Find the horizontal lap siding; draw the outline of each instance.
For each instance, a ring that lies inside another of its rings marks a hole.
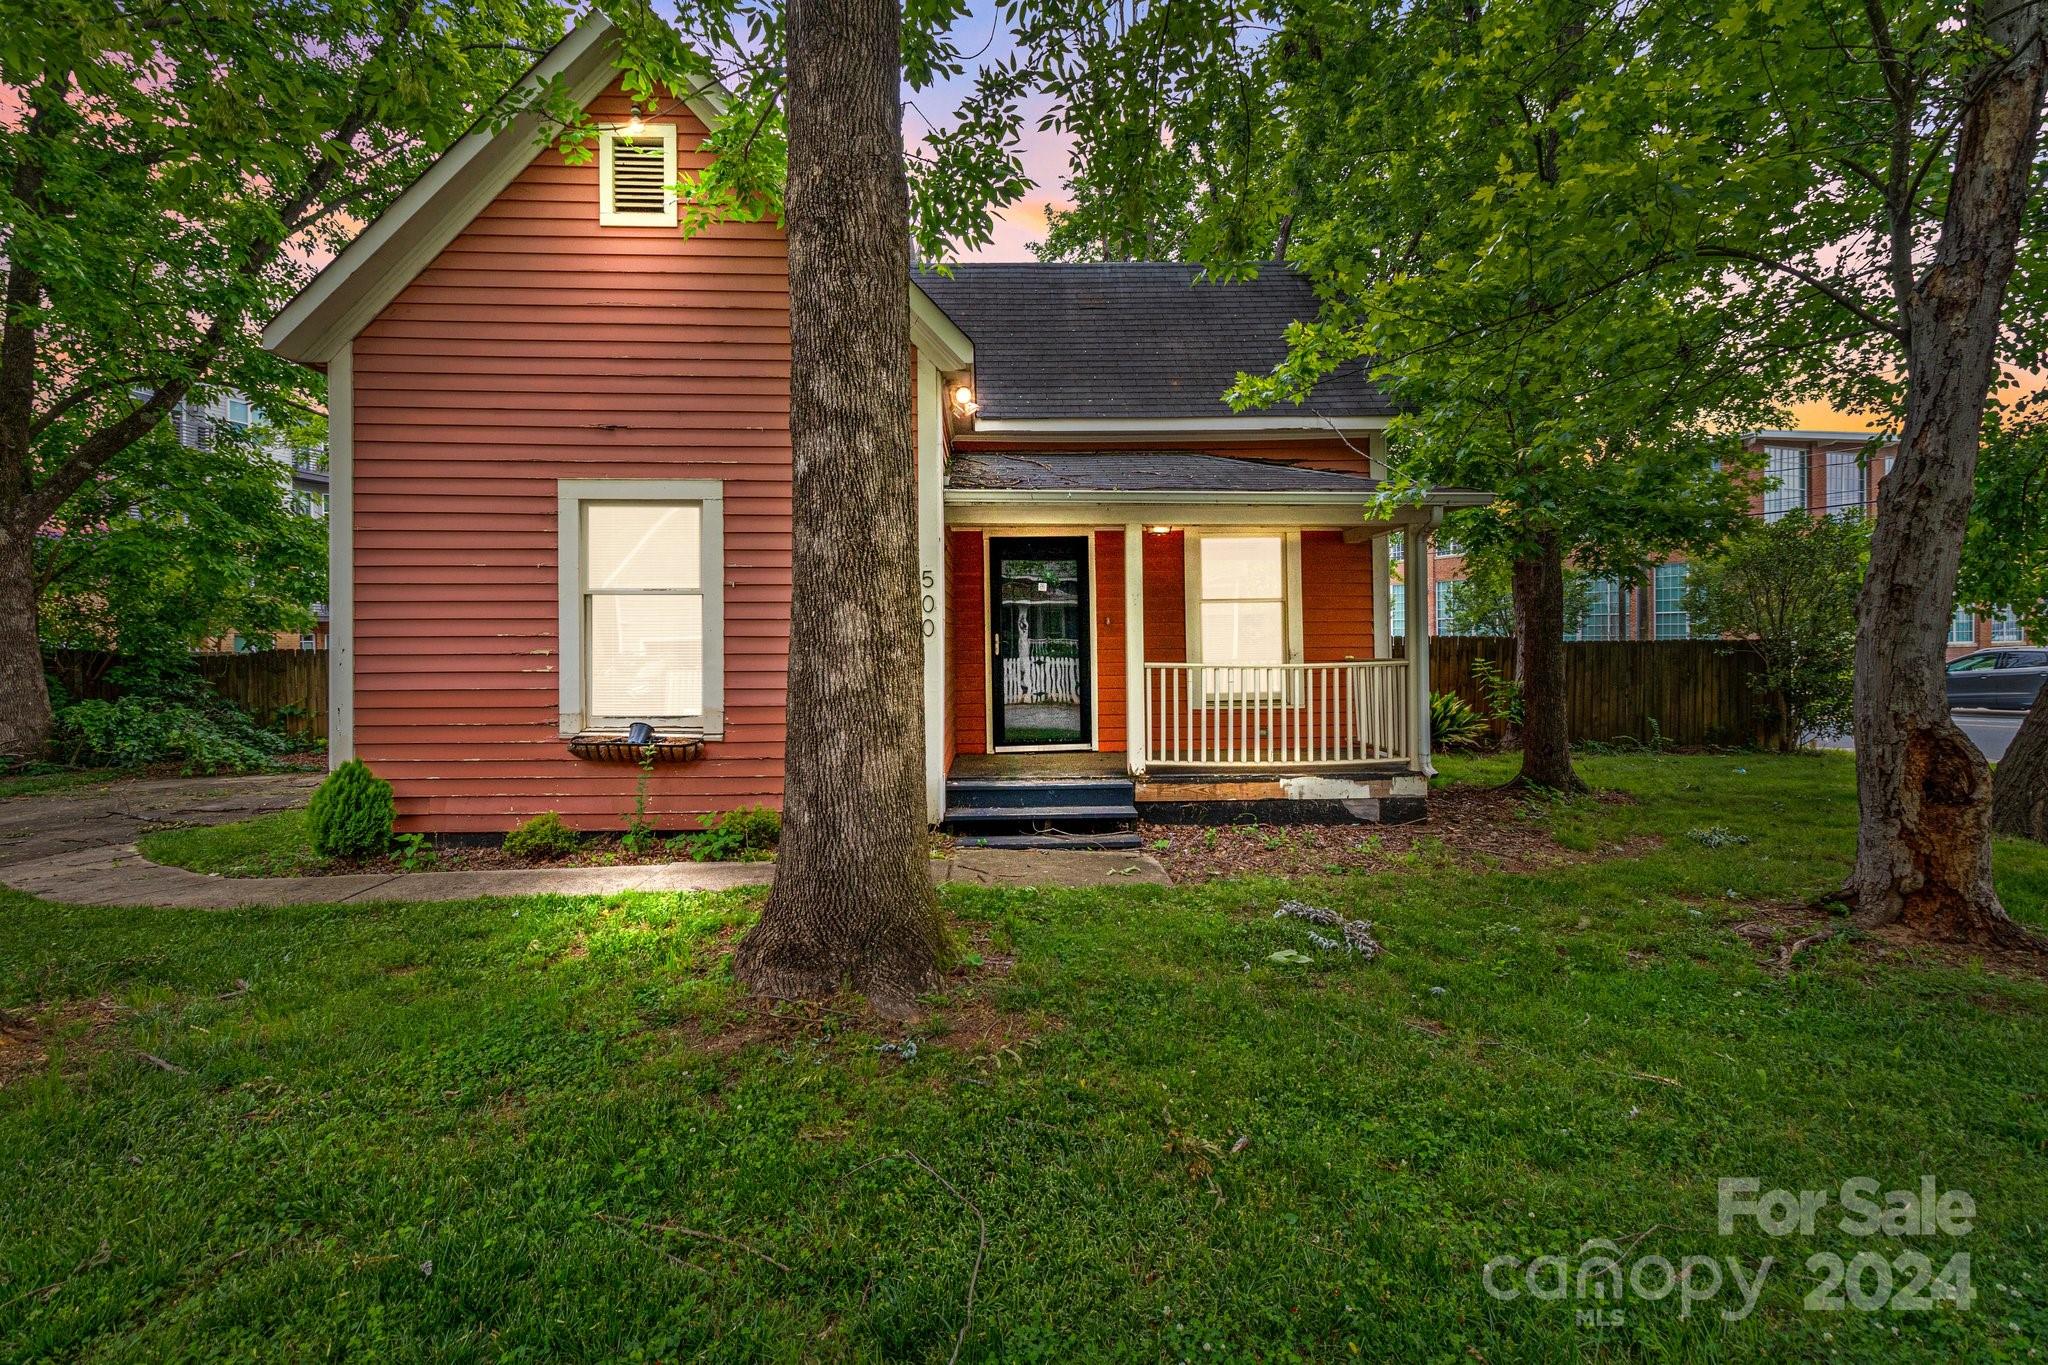
[[[1301,533],[1303,640],[1305,662],[1334,662],[1349,659],[1366,660],[1374,657],[1372,548],[1369,542],[1346,544],[1340,531],[1307,529]]]
[[[1125,533],[1120,530],[1098,530],[1095,534],[1096,685],[1097,749],[1109,752],[1124,752],[1127,742],[1127,670],[1125,616]]]
[[[596,169],[545,151],[360,334],[354,345],[355,720],[357,753],[394,784],[403,830],[494,832],[547,809],[586,829],[620,829],[632,811],[638,768],[571,758],[558,731],[556,482],[563,478],[722,479],[725,499],[725,737],[696,762],[656,766],[649,785],[650,818],[661,828],[688,828],[702,812],[781,800],[791,551],[786,254],[780,234],[767,225],[721,226],[688,241],[672,228],[599,228]],[[678,115],[681,167],[699,170],[702,126]],[[600,120],[624,120],[630,108],[616,87],[591,107]]]
[[[955,531],[948,534],[951,677],[954,756],[986,753],[987,713],[986,657],[989,637],[984,625],[985,601],[983,535],[978,531]]]

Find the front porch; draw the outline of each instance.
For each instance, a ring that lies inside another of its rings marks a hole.
[[[987,797],[993,783],[1055,788],[1125,779],[1128,806],[1148,819],[1408,820],[1421,817],[1430,769],[1427,661],[1393,658],[1396,603],[1409,633],[1427,634],[1428,538],[1445,502],[1426,502],[1385,520],[1363,519],[1376,482],[1360,474],[1209,455],[1093,456],[958,456],[946,497],[945,775],[948,813],[964,791]],[[1076,484],[1157,479],[1162,474],[1182,488],[1102,488]],[[1394,561],[1407,565],[1407,583],[1395,582]]]

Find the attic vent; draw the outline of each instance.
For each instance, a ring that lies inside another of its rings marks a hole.
[[[677,218],[675,199],[669,188],[677,179],[675,127],[667,125],[647,125],[629,133],[621,128],[604,131],[600,145],[600,224],[608,225],[676,226]]]

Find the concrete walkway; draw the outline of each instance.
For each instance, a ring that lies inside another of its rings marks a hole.
[[[0,800],[0,867],[43,859],[62,853],[132,844],[147,834],[163,828],[229,823],[303,804],[325,774],[305,772],[268,775],[178,778],[124,778]]]
[[[317,772],[249,777],[127,779],[0,800],[0,884],[50,900],[79,905],[206,908],[325,903],[458,901],[487,896],[594,895],[628,891],[704,891],[767,883],[773,878],[773,863],[702,864],[691,862],[612,867],[550,868],[232,879],[152,863],[139,854],[135,840],[157,828],[227,823],[302,805],[323,775]],[[1146,854],[1058,850],[963,849],[930,865],[935,882],[988,886],[1086,887],[1169,882],[1160,861]]]
[[[773,863],[678,863],[612,867],[519,869],[259,878],[230,878],[151,863],[132,844],[71,852],[0,868],[0,882],[13,889],[65,904],[206,909],[290,904],[460,901],[489,896],[594,895],[630,891],[705,891],[768,883],[773,878]],[[1169,883],[1163,867],[1154,857],[1140,853],[1051,850],[964,849],[930,864],[934,881],[967,885],[1075,887]]]

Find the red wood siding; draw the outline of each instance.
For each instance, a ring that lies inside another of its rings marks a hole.
[[[597,170],[545,151],[354,342],[356,751],[395,787],[402,830],[495,831],[547,809],[586,829],[621,828],[632,808],[637,769],[573,759],[558,733],[556,480],[572,478],[718,478],[725,487],[725,736],[698,762],[655,768],[650,788],[650,817],[662,828],[692,827],[697,812],[781,800],[791,532],[786,251],[771,225],[728,225],[687,240],[670,228],[598,227]],[[678,112],[682,167],[697,170],[702,126]],[[600,118],[625,118],[629,107],[616,87],[591,106]]]
[[[982,532],[957,530],[948,532],[950,644],[950,685],[952,693],[953,756],[987,752],[986,663],[989,636],[985,626],[984,548]]]
[[[1185,534],[1178,529],[1161,534],[1145,532],[1142,555],[1144,578],[1144,651],[1147,662],[1187,662],[1185,599]]]
[[[1121,530],[1099,530],[1095,532],[1096,696],[1097,747],[1102,751],[1123,752],[1127,744],[1127,670],[1125,616],[1125,533]]]
[[[1334,662],[1349,659],[1364,660],[1374,658],[1372,552],[1370,543],[1346,544],[1339,530],[1304,530],[1301,536],[1303,639],[1303,656],[1305,662]]]

